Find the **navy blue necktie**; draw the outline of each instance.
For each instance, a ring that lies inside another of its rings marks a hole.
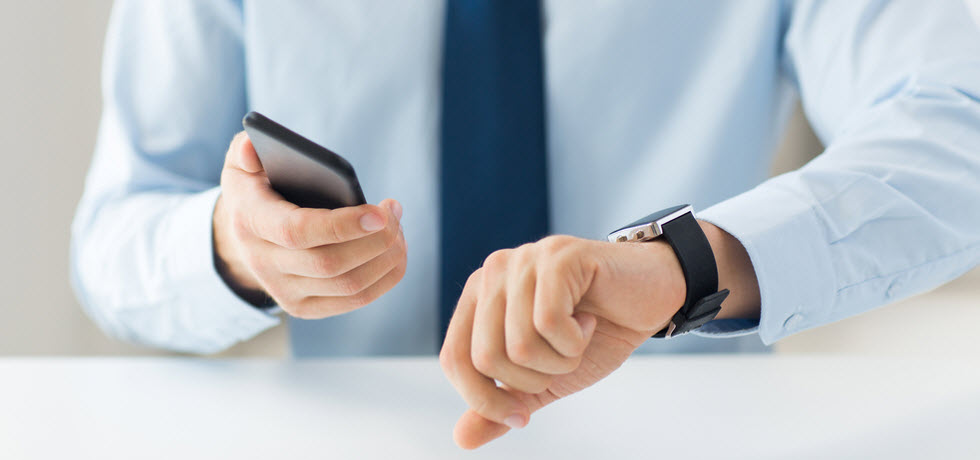
[[[441,126],[441,257],[440,318],[443,337],[466,280],[493,251],[537,240],[548,233],[548,206],[540,4],[530,0],[448,0],[444,44]]]

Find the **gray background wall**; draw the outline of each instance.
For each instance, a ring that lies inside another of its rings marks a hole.
[[[102,41],[112,1],[0,0],[0,56],[4,65],[0,77],[0,139],[4,148],[0,200],[0,257],[0,289],[3,315],[0,321],[0,355],[122,355],[167,353],[118,342],[104,336],[83,314],[69,287],[67,263],[69,228],[75,206],[80,195],[93,146],[100,109],[99,78]],[[777,345],[781,352],[810,352],[817,351],[895,353],[980,352],[980,343],[971,332],[980,322],[980,271],[976,271],[935,292],[852,319],[791,337]],[[796,113],[773,169],[777,172],[793,169],[821,150],[801,114]],[[221,356],[284,356],[287,352],[285,327],[278,327],[247,343],[226,352]],[[980,12],[980,0],[968,1]],[[957,323],[949,324],[947,318],[961,318]]]

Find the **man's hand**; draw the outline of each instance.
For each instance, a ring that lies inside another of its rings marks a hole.
[[[453,438],[463,448],[476,448],[514,428],[525,427],[532,412],[556,400],[586,388],[616,370],[636,348],[667,324],[686,299],[686,281],[672,248],[663,241],[640,243],[609,243],[555,235],[518,248],[494,252],[468,280],[451,323],[440,356],[441,368],[470,407],[457,423]],[[749,259],[738,241],[711,224],[702,224],[718,260],[721,287],[734,290],[718,318],[758,316],[758,289]],[[733,278],[730,273],[735,269],[748,271]]]
[[[273,190],[250,141],[243,132],[232,140],[221,177],[222,192],[214,212],[214,235],[216,265],[229,286],[249,301],[257,304],[267,295],[272,297],[283,310],[296,317],[311,319],[327,317],[347,312],[368,304],[395,286],[403,277],[406,267],[406,244],[399,222],[402,212],[400,204],[393,200],[384,200],[379,206],[365,205],[332,210],[301,208],[287,201]]]

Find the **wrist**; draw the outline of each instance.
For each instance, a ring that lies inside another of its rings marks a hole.
[[[679,311],[685,302],[687,286],[685,276],[675,252],[669,243],[660,239],[635,243],[606,243],[623,254],[624,258],[615,265],[632,267],[614,274],[616,281],[620,283],[617,292],[629,295],[626,301],[616,303],[641,316],[642,320],[636,321],[651,330],[651,334],[666,327],[675,313]],[[636,310],[636,305],[648,306],[640,311]],[[633,273],[634,277],[622,276],[626,273]]]
[[[736,318],[759,319],[761,302],[758,282],[751,261],[744,247],[736,238],[715,225],[702,221],[698,221],[712,249],[718,270],[719,290],[727,289],[731,292],[722,304],[722,308],[716,319]]]
[[[587,294],[581,299],[580,308],[584,311],[595,314],[620,326],[646,333],[648,337],[666,326],[672,317],[682,306],[686,296],[686,282],[679,262],[671,246],[663,241],[656,240],[647,242],[619,243],[588,241],[594,247],[590,252],[595,259],[582,265],[586,268],[574,270],[568,274],[570,280],[588,279],[589,288]]]
[[[213,262],[217,272],[226,285],[239,297],[254,306],[258,306],[266,303],[268,298],[255,277],[248,270],[238,252],[234,248],[230,231],[231,223],[220,194],[214,208],[212,227]]]
[[[652,260],[656,260],[660,268],[657,272],[659,283],[657,283],[658,296],[661,300],[661,305],[665,312],[672,316],[684,305],[687,294],[687,288],[686,279],[679,260],[673,247],[661,238],[653,241],[644,243],[637,243],[637,245],[646,249],[653,256]]]

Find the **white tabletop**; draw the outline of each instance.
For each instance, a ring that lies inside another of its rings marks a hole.
[[[980,365],[973,358],[917,358],[748,356],[634,357],[604,382],[534,414],[530,425],[471,453],[459,450],[451,441],[451,430],[464,405],[443,377],[434,358],[307,361],[230,361],[194,359],[0,358],[0,459],[158,458],[288,459],[299,458],[631,458],[980,458]]]

